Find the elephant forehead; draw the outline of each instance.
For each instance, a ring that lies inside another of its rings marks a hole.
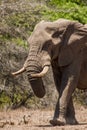
[[[48,33],[43,29],[39,29],[37,30],[36,28],[28,39],[29,44],[30,43],[43,42],[47,41],[51,39],[50,35],[48,35]]]

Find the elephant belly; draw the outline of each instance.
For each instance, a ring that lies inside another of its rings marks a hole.
[[[87,89],[87,81],[82,81],[84,82],[80,81],[79,80],[77,87],[79,89],[83,90]]]
[[[80,89],[87,89],[87,64],[85,63],[82,68],[79,79],[77,87]]]

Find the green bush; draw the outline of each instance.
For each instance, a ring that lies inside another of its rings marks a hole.
[[[42,16],[43,15],[45,19],[49,20],[53,20],[52,21],[57,19],[60,18],[64,18],[74,20],[76,20],[84,24],[87,22],[87,7],[86,7],[84,3],[83,5],[83,0],[81,3],[81,0],[74,0],[76,1],[72,0],[60,0],[62,1],[58,0],[50,0],[50,2],[48,4],[48,8],[44,8],[46,9],[42,12]]]
[[[18,37],[16,38],[12,38],[11,40],[12,42],[18,44],[16,45],[22,46],[26,48],[27,48],[27,41],[22,39],[23,38]]]
[[[52,5],[64,5],[65,7],[65,4],[69,3],[76,4],[81,6],[82,5],[87,5],[87,1],[85,0],[51,0],[48,2]]]
[[[3,91],[0,95],[0,108],[2,108],[7,105],[10,106],[11,105],[11,101],[10,97],[6,94],[7,93]]]

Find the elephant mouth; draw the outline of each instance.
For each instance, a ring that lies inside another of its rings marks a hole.
[[[31,74],[31,77],[43,77],[47,72],[49,68],[49,66],[45,66],[41,72],[39,73]]]
[[[35,78],[31,80],[29,80],[29,81],[33,91],[36,96],[40,98],[43,98],[46,92],[45,89],[43,82],[41,78]]]

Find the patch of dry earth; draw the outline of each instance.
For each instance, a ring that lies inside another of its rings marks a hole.
[[[71,126],[70,125],[62,126],[56,126],[54,127],[50,125],[49,120],[52,118],[53,114],[54,111],[52,110],[31,110],[24,108],[20,108],[16,110],[2,111],[0,113],[0,130],[87,130],[87,109],[86,109],[82,107],[81,108],[76,110],[76,116],[79,122],[79,125],[75,125]]]

